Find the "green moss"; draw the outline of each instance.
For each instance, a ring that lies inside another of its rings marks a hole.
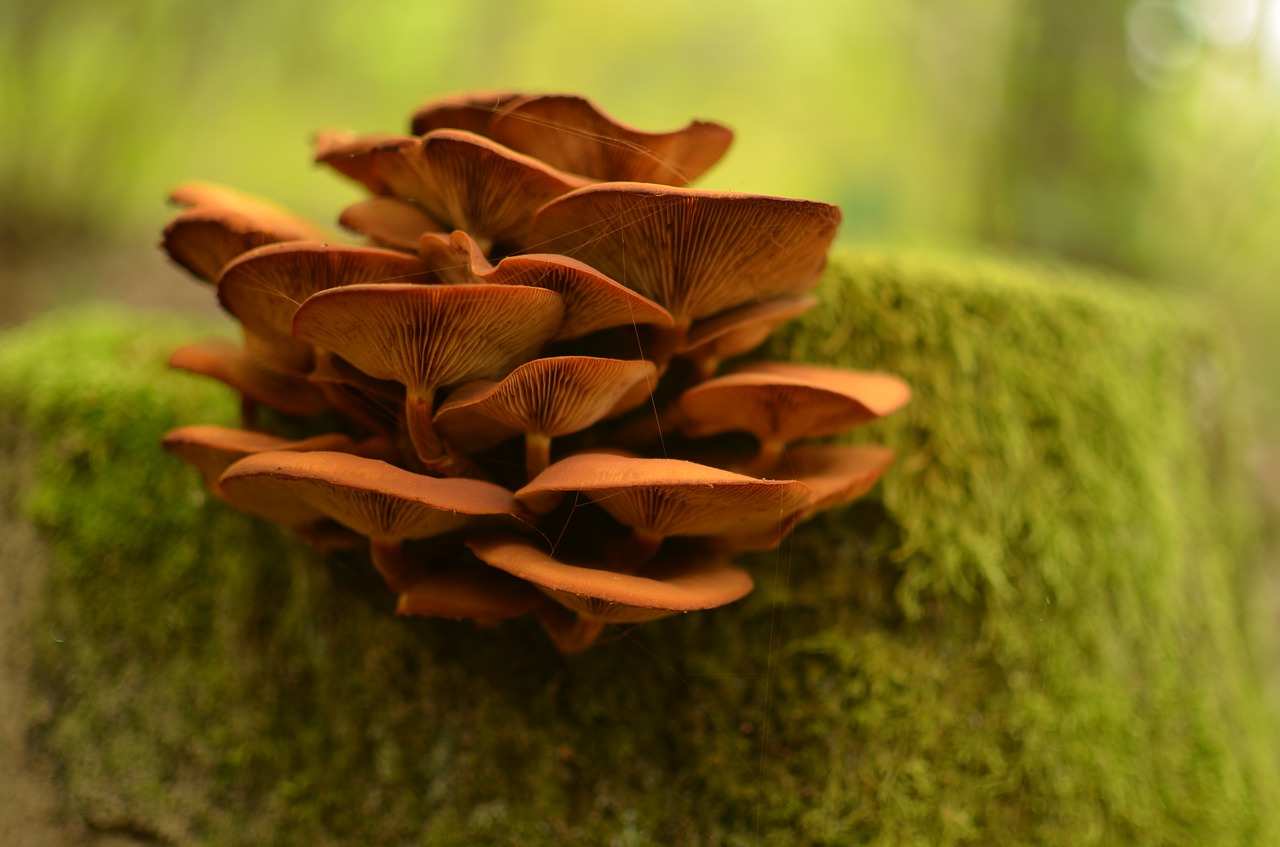
[[[773,353],[897,372],[914,384],[910,408],[859,435],[897,447],[903,458],[871,499],[802,527],[781,550],[753,559],[759,589],[734,607],[607,633],[604,643],[572,661],[558,656],[526,621],[489,632],[454,623],[396,620],[361,555],[322,561],[283,535],[205,498],[194,475],[155,447],[169,426],[231,420],[236,405],[220,387],[162,369],[167,349],[199,330],[129,314],[75,313],[12,332],[0,342],[0,418],[37,445],[35,480],[22,505],[49,543],[48,604],[36,622],[39,747],[58,764],[69,810],[95,823],[183,843],[766,845],[827,844],[1259,844],[1280,841],[1275,722],[1261,694],[1252,554],[1253,526],[1233,368],[1210,321],[1142,294],[1063,272],[965,260],[843,257],[821,289],[825,304],[782,335]]]

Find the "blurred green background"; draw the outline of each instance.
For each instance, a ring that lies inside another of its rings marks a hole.
[[[1121,270],[1149,285],[1202,292],[1234,322],[1249,351],[1265,415],[1280,411],[1280,384],[1272,335],[1280,326],[1280,133],[1280,0],[652,0],[628,4],[581,0],[444,0],[410,3],[387,0],[222,0],[218,4],[167,0],[2,0],[0,15],[0,324],[14,322],[62,303],[103,296],[213,311],[206,291],[182,280],[154,248],[169,187],[188,177],[225,181],[329,222],[358,192],[310,163],[311,133],[333,125],[364,131],[407,131],[407,115],[423,100],[454,91],[493,87],[584,92],[622,120],[659,131],[700,116],[730,124],[739,134],[729,157],[700,183],[705,186],[818,199],[843,206],[845,244],[991,249],[1074,260]]]

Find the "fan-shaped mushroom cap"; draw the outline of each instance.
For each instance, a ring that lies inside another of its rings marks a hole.
[[[350,205],[344,209],[339,218],[339,223],[348,229],[366,235],[377,244],[396,249],[416,252],[420,238],[424,232],[440,232],[440,225],[420,208],[412,203],[390,197],[376,197]]]
[[[734,538],[780,537],[792,524],[791,517],[810,500],[811,491],[801,482],[762,480],[682,460],[630,458],[606,453],[581,453],[554,463],[516,494],[516,498],[537,513],[551,510],[565,491],[577,491],[585,494],[622,523],[650,537],[689,536],[724,536]]]
[[[800,445],[789,449],[784,465],[779,471],[808,485],[812,491],[812,497],[803,510],[806,516],[822,510],[833,508],[854,501],[871,489],[896,458],[893,450],[884,447],[856,445]]]
[[[411,119],[412,134],[423,135],[435,130],[444,129],[466,130],[482,135],[486,134],[485,129],[490,119],[503,105],[523,96],[519,93],[494,90],[487,90],[452,95],[431,100],[419,107]]]
[[[719,607],[739,599],[752,590],[753,582],[748,572],[730,565],[724,557],[709,553],[666,554],[646,567],[644,575],[625,574],[562,562],[523,538],[498,536],[467,539],[467,544],[482,561],[534,585],[560,603],[589,619],[619,623],[638,623],[678,613]]]
[[[469,285],[424,286],[396,284],[346,286],[316,293],[303,304],[294,315],[293,332],[299,338],[335,352],[372,377],[400,381],[412,392],[421,393],[475,379],[501,377],[534,354],[557,331],[563,312],[562,299],[553,292],[534,288]]]
[[[214,183],[188,182],[175,189],[169,198],[172,203],[188,207],[164,228],[161,246],[173,261],[204,281],[213,282],[226,263],[243,252],[268,243],[297,240],[323,239],[326,235],[320,228],[265,200]]]
[[[294,441],[258,432],[235,429],[213,425],[191,425],[172,430],[164,436],[162,443],[165,448],[199,470],[207,485],[217,496],[223,496],[217,484],[219,478],[230,465],[247,456],[264,452],[346,451],[357,446],[348,436],[340,434],[321,435],[298,441]]]
[[[185,345],[173,351],[168,361],[170,367],[212,377],[239,391],[246,400],[265,405],[287,414],[305,416],[319,413],[329,408],[330,404],[323,394],[305,380],[265,369],[254,363],[244,348],[226,339],[211,339]]]
[[[505,104],[488,122],[484,133],[495,141],[544,161],[560,169],[601,181],[629,181],[683,186],[695,179],[721,158],[732,141],[733,132],[716,123],[694,121],[679,130],[663,133],[649,133],[616,121],[585,98],[567,95],[530,95]]]
[[[684,414],[686,436],[697,437],[735,430],[749,431],[762,442],[786,443],[796,439],[834,434],[885,415],[904,405],[910,397],[910,389],[903,381],[891,375],[802,365],[755,363],[738,372],[709,380],[685,392],[679,404]]]
[[[542,600],[542,596],[532,585],[495,568],[477,565],[452,568],[423,575],[406,591],[400,595],[396,609],[397,615],[439,617],[456,620],[469,619],[487,623],[517,617],[530,611]]]
[[[514,514],[519,510],[510,492],[496,485],[473,479],[442,479],[415,474],[377,460],[333,452],[266,453],[250,456],[232,465],[219,480],[221,488],[233,502],[296,500],[372,539],[391,540],[426,538],[460,528],[476,516]]]
[[[805,312],[818,303],[815,297],[778,299],[740,307],[702,321],[692,327],[682,348],[677,354],[696,363],[703,378],[709,378],[715,371],[721,361],[754,349],[765,341],[774,330],[783,323]]]
[[[243,255],[227,265],[218,281],[218,301],[242,323],[251,355],[264,367],[287,373],[309,372],[313,363],[312,347],[292,338],[293,316],[299,305],[315,292],[352,284],[424,282],[428,279],[426,267],[417,256],[378,248],[310,242],[292,242],[262,247]]]
[[[640,360],[633,361],[582,356],[562,356],[536,359],[519,366],[500,382],[480,381],[467,384],[452,393],[435,415],[436,427],[449,441],[465,451],[482,450],[496,443],[478,444],[468,437],[469,433],[483,431],[488,420],[501,423],[509,436],[525,431],[554,438],[582,430],[606,416],[636,383],[647,380],[652,384],[656,379],[656,368],[651,362]]]
[[[839,208],[822,203],[765,196],[656,186],[636,183],[608,183],[582,188],[550,202],[537,213],[530,232],[530,249],[570,255],[664,306],[682,326],[741,305],[804,292],[817,280],[840,219]]]
[[[332,149],[318,159],[364,184],[376,193],[414,201],[434,219],[447,228],[465,230],[478,240],[486,250],[497,244],[507,251],[524,247],[533,213],[548,201],[584,184],[583,180],[475,134],[456,130],[439,130],[422,137],[387,139],[360,147],[355,141]]]
[[[615,282],[582,262],[557,254],[529,254],[507,257],[494,266],[488,262],[478,244],[465,233],[456,231],[449,236],[426,234],[420,239],[419,252],[433,271],[451,282],[533,286],[557,291],[565,300],[565,316],[555,340],[575,339],[604,328],[639,324],[652,324],[668,328],[673,322],[672,315],[656,303]]]
[[[478,285],[421,286],[391,284],[350,286],[321,292],[307,300],[294,316],[294,336],[337,353],[370,376],[402,382],[406,387],[406,424],[420,459],[434,469],[448,474],[456,463],[436,434],[432,423],[435,389],[479,378],[499,378],[530,357],[557,332],[563,313],[563,300],[554,292],[536,288]]]

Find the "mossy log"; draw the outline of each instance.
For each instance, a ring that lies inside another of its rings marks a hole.
[[[823,304],[774,340],[772,355],[898,373],[915,387],[910,407],[856,435],[898,449],[901,459],[868,499],[802,526],[779,551],[747,558],[759,588],[726,609],[609,630],[587,654],[565,659],[525,620],[488,630],[453,622],[400,619],[362,554],[320,558],[292,538],[205,495],[196,473],[159,449],[160,434],[179,424],[234,421],[238,402],[221,386],[163,367],[170,347],[211,332],[208,325],[129,312],[78,310],[37,322],[0,337],[0,581],[3,595],[0,766],[27,787],[0,802],[0,842],[385,845],[1280,844],[1280,785],[1263,585],[1236,375],[1221,334],[1193,308],[1078,273],[975,260],[838,257],[820,290]]]

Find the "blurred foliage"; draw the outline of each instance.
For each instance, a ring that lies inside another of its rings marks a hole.
[[[573,0],[482,0],[405,4],[396,0],[179,3],[156,0],[6,0],[0,17],[0,251],[23,262],[74,241],[84,251],[102,244],[148,245],[168,213],[161,201],[171,185],[191,176],[233,183],[328,222],[358,192],[310,164],[310,136],[317,129],[340,124],[361,131],[403,131],[414,105],[443,93],[487,87],[583,91],[625,121],[658,130],[696,116],[721,120],[738,130],[736,146],[702,185],[836,202],[844,209],[846,243],[994,244],[1116,267],[1165,284],[1212,291],[1239,320],[1265,372],[1277,370],[1266,340],[1279,321],[1280,169],[1275,157],[1280,36],[1280,1],[1266,0],[905,0],[891,4],[866,0],[656,0],[626,5]]]

